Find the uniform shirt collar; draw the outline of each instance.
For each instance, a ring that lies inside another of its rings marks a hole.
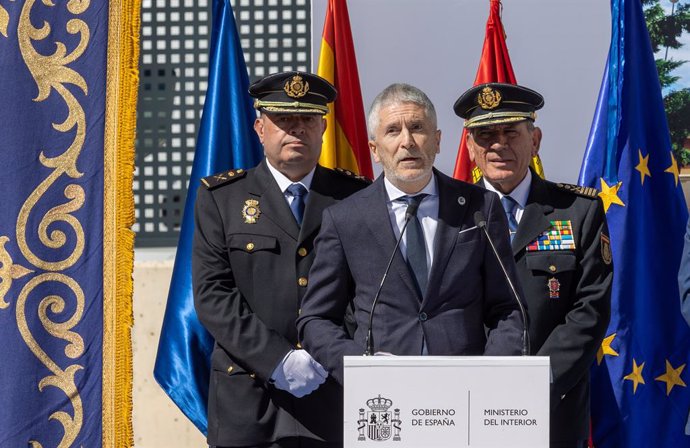
[[[267,165],[270,172],[278,184],[280,191],[284,194],[289,186],[295,183],[301,183],[309,192],[313,178],[315,170],[315,165],[307,175],[300,180],[296,182],[292,181],[279,171],[267,160]]]
[[[531,170],[528,169],[525,177],[508,195],[516,201],[521,209],[525,208],[528,199],[532,177]],[[484,178],[482,180],[484,185],[487,190],[492,191],[498,194],[500,198],[506,195],[497,190]]]

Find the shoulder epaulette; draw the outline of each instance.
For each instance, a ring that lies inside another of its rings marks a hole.
[[[358,175],[353,172],[352,171],[341,168],[335,168],[334,171],[344,176],[349,178],[354,179],[365,182],[366,183],[371,185],[372,181],[364,176]]]
[[[555,185],[559,188],[585,197],[596,199],[598,196],[598,192],[595,188],[576,185],[572,184],[559,183]]]
[[[236,169],[215,174],[201,179],[202,184],[206,186],[209,190],[228,183],[244,177],[246,175],[247,171],[243,169]]]

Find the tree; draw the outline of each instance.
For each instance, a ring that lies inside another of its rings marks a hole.
[[[664,100],[671,138],[672,150],[682,165],[690,165],[690,151],[683,148],[685,140],[690,137],[690,88],[674,89],[674,85],[680,78],[672,72],[689,61],[678,61],[667,57],[668,48],[677,49],[685,45],[679,40],[684,33],[690,33],[690,4],[675,3],[673,7],[673,14],[667,14],[661,5],[661,0],[641,0],[645,7],[645,17],[649,31],[653,51],[656,55],[659,51],[664,48],[664,58],[655,59],[662,89],[666,92]],[[672,0],[662,0],[668,2]]]

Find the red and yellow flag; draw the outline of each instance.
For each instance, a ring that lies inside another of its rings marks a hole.
[[[517,84],[516,78],[513,70],[505,40],[505,34],[500,15],[502,6],[500,0],[490,0],[490,11],[486,26],[486,34],[480,61],[474,84],[475,85],[494,82]],[[470,159],[466,143],[467,130],[463,130],[455,166],[453,177],[460,180],[474,183],[478,181],[482,173]],[[544,178],[543,166],[538,155],[532,159],[531,166],[540,177]]]
[[[363,176],[372,179],[373,173],[371,164],[362,98],[346,0],[329,0],[324,26],[317,74],[332,83],[338,91],[337,100],[329,105],[331,111],[326,115],[327,129],[324,135],[322,150],[319,163],[325,167],[346,169]]]

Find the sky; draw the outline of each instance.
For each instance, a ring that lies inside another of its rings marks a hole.
[[[441,151],[434,166],[446,174],[452,175],[462,131],[462,120],[453,113],[452,105],[464,90],[472,86],[479,62],[489,8],[489,0],[347,0],[365,110],[382,89],[393,82],[407,82],[425,91],[436,107],[439,128],[442,132]],[[601,0],[503,0],[503,19],[510,55],[518,82],[539,92],[545,97],[545,107],[538,112],[537,125],[544,131],[540,152],[547,178],[559,182],[575,183],[581,166],[609,48],[611,23],[609,2]],[[312,0],[312,61],[317,64],[327,0]],[[375,175],[380,172],[379,164],[374,164]]]

